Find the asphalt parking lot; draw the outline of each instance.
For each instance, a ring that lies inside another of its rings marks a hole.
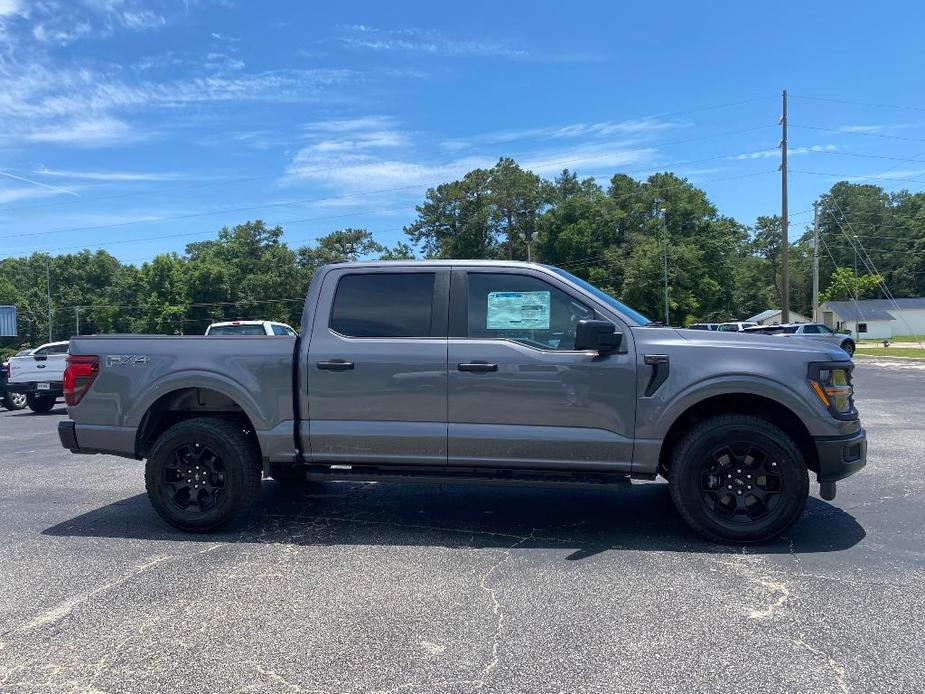
[[[816,485],[804,516],[788,536],[764,547],[740,549],[706,543],[690,533],[674,513],[664,483],[640,483],[609,490],[592,490],[326,483],[296,494],[266,480],[258,509],[247,521],[220,535],[190,537],[163,524],[146,501],[141,463],[112,457],[72,455],[60,448],[55,431],[64,406],[47,415],[0,413],[0,689],[13,691],[138,692],[521,692],[925,692],[925,366],[859,359],[855,377],[859,406],[870,440],[868,468],[842,484],[832,504],[818,498]]]

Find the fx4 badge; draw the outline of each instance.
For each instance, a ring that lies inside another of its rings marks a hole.
[[[107,355],[105,361],[107,367],[121,366],[144,367],[148,366],[149,359],[147,354],[129,354],[127,355]]]

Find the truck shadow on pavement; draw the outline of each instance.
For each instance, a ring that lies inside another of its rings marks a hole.
[[[28,409],[23,410],[16,412],[10,413],[6,416],[13,417],[26,417],[33,416],[44,417],[52,415],[67,415],[67,409],[64,405],[60,405],[47,412],[34,412]]]
[[[266,481],[253,513],[220,533],[192,535],[171,528],[158,517],[144,494],[133,496],[72,518],[43,531],[47,536],[112,538],[209,543],[264,543],[318,546],[382,545],[447,547],[464,549],[528,547],[572,550],[566,559],[579,560],[610,550],[675,551],[697,553],[728,553],[731,548],[705,541],[688,529],[674,510],[665,483],[643,483],[602,490],[508,487],[330,482],[314,484],[302,490],[289,489],[273,481]],[[754,548],[754,552],[766,554],[833,552],[851,548],[865,537],[865,532],[852,515],[824,501],[810,497],[803,517],[784,537]]]

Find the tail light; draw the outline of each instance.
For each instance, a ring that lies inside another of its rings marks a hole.
[[[99,372],[99,356],[68,355],[66,359],[66,366],[63,378],[63,389],[66,405],[71,406],[77,405],[93,383]]]

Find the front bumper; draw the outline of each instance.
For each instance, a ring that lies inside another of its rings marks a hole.
[[[62,446],[72,452],[80,452],[79,446],[77,442],[75,422],[71,421],[62,421],[58,423],[58,433]]]
[[[867,464],[867,444],[866,433],[864,429],[860,429],[853,434],[843,437],[818,437],[814,438],[818,461],[817,479],[820,483],[838,481],[858,472]]]

